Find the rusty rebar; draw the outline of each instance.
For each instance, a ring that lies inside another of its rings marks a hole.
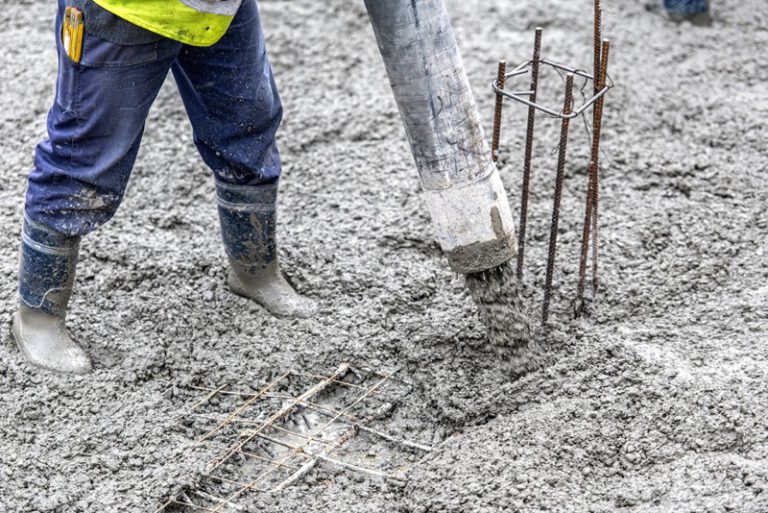
[[[546,273],[546,278],[542,320],[542,324],[546,324],[548,317],[550,300],[556,253],[557,236],[560,212],[560,207],[564,175],[569,126],[570,122],[570,118],[563,118],[561,122],[561,130],[554,197],[547,266]],[[568,115],[571,111],[574,74],[568,74],[566,77],[565,94],[563,113]]]
[[[597,265],[599,236],[598,208],[599,196],[599,158],[592,151],[591,160],[595,164],[589,168],[590,179],[593,183],[591,191],[592,217],[591,221],[592,250],[593,296],[597,292],[597,277],[598,269]],[[601,89],[602,49],[602,17],[601,0],[594,0],[593,67],[593,82],[595,95]],[[593,150],[597,137],[594,130],[601,124],[602,113],[598,114],[597,103],[593,111]]]
[[[493,129],[492,136],[492,158],[494,162],[498,162],[498,154],[500,138],[503,104],[504,96],[497,92],[496,97]],[[504,89],[506,76],[506,60],[501,59],[498,63],[497,80],[498,87],[502,90]]]
[[[595,164],[594,160],[591,160],[588,168],[587,193],[584,222],[583,226],[579,262],[579,277],[577,289],[577,310],[582,307],[578,304],[583,300],[583,296],[585,280],[587,260],[589,250],[590,230],[591,225],[593,204],[592,202],[593,194],[592,190],[594,186],[592,177],[594,173]]]
[[[595,145],[598,139],[597,129],[599,124],[598,117],[598,105],[600,98],[595,103],[593,109],[593,122],[592,141],[588,176],[587,197],[585,211],[585,217],[582,236],[579,265],[579,279],[577,289],[577,303],[582,303],[586,276],[586,268],[588,255],[591,226],[594,217],[593,213],[595,193],[597,186],[595,179],[599,174],[599,165],[595,151]],[[593,60],[593,89],[596,94],[600,89],[600,70],[602,58],[601,43],[601,33],[602,29],[601,16],[601,0],[594,0]]]
[[[523,169],[523,175],[518,240],[517,266],[516,273],[518,281],[522,282],[523,276],[528,207],[533,141],[535,121],[535,107],[529,105]],[[535,103],[537,96],[541,47],[543,28],[537,27],[535,31],[535,35],[533,57],[531,65],[531,75],[532,73],[529,102]]]
[[[602,29],[602,17],[601,0],[594,0],[594,21],[593,44],[593,50],[594,54],[593,59],[593,66],[594,70],[593,75],[594,79],[593,83],[595,95],[600,89],[598,83],[598,77],[600,77],[601,53],[601,43],[602,37],[601,33]]]
[[[579,280],[577,290],[577,302],[582,301],[585,286],[587,259],[589,251],[591,226],[594,225],[593,236],[598,227],[597,217],[595,213],[596,207],[599,200],[599,163],[600,141],[602,126],[602,120],[604,100],[604,95],[595,104],[594,110],[590,164],[588,171],[588,186],[579,265]],[[603,40],[601,52],[601,73],[597,81],[599,87],[604,87],[607,80],[607,68],[610,45],[609,40]],[[595,263],[598,250],[597,245],[599,239],[595,236],[593,243],[593,286],[596,291],[597,267]]]
[[[602,130],[602,121],[604,105],[604,98],[600,98],[597,107],[599,114],[596,118],[597,135],[592,137],[597,139],[595,153],[596,168],[594,176],[593,201],[592,234],[592,274],[593,294],[597,294],[599,286],[599,211],[600,189],[599,164],[600,142],[600,138]],[[610,50],[610,40],[605,40],[602,47],[601,56],[599,87],[601,88],[605,86],[607,79],[607,74],[608,58]]]

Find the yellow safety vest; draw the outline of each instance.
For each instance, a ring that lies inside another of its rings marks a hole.
[[[227,30],[242,0],[93,0],[96,4],[118,16],[138,26],[168,38],[194,46],[209,46],[217,42]]]

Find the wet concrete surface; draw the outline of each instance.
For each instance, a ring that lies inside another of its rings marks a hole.
[[[270,53],[287,112],[280,139],[285,166],[279,203],[281,255],[292,283],[322,304],[320,314],[311,320],[283,321],[226,289],[225,254],[219,241],[213,180],[195,151],[181,102],[170,79],[152,109],[140,155],[123,205],[112,223],[84,239],[69,325],[94,358],[95,373],[84,377],[61,377],[28,367],[13,344],[9,328],[14,309],[22,198],[34,146],[43,135],[57,69],[52,35],[55,6],[36,0],[0,14],[11,44],[2,51],[0,186],[0,311],[5,326],[0,337],[0,512],[154,511],[171,490],[195,486],[212,449],[194,444],[197,431],[177,419],[181,402],[168,391],[168,383],[259,386],[271,373],[295,367],[326,374],[343,362],[384,368],[404,366],[417,389],[389,420],[391,426],[439,447],[401,487],[335,470],[312,474],[280,495],[253,498],[250,509],[267,511],[538,512],[763,512],[768,510],[768,343],[768,176],[765,163],[766,69],[760,50],[768,41],[765,6],[759,0],[715,2],[712,28],[668,22],[653,1],[606,3],[605,35],[613,41],[611,75],[616,84],[605,105],[602,209],[602,292],[587,318],[572,319],[589,146],[586,132],[574,121],[567,165],[550,329],[532,333],[549,365],[516,379],[501,367],[462,278],[451,273],[433,237],[413,163],[362,3],[263,0],[261,6]],[[489,128],[494,105],[488,85],[500,57],[516,62],[528,59],[535,25],[545,26],[543,55],[587,69],[591,62],[591,13],[587,2],[450,2],[449,6],[475,94]],[[524,296],[536,327],[542,298],[558,124],[543,117],[537,124]],[[525,108],[507,106],[501,148],[501,175],[517,210],[525,123]],[[562,80],[547,74],[541,97],[558,106]]]

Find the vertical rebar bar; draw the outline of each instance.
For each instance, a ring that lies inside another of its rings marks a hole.
[[[531,169],[531,165],[534,129],[535,121],[535,108],[529,106],[528,113],[523,172],[520,214],[518,237],[518,242],[517,265],[516,274],[518,279],[522,284],[523,274],[527,220],[528,203]],[[535,36],[533,57],[531,66],[532,74],[530,91],[533,91],[529,98],[532,103],[536,103],[538,85],[541,45],[543,29],[538,26],[535,31]]]
[[[586,276],[586,268],[589,251],[591,224],[593,222],[594,192],[596,188],[595,177],[598,173],[598,165],[594,151],[596,139],[595,128],[598,124],[598,111],[597,102],[593,108],[593,125],[591,158],[588,170],[588,177],[587,198],[585,210],[585,223],[583,229],[579,265],[579,278],[577,290],[577,302],[582,302]],[[601,0],[594,0],[593,63],[593,91],[596,95],[600,90],[599,82],[601,74],[600,67],[602,59],[601,42],[602,23],[601,18],[602,13],[601,6]]]
[[[593,222],[597,227],[594,211],[598,195],[600,141],[604,100],[604,95],[596,101],[594,108],[593,127],[590,163],[588,173],[588,188],[579,265],[579,281],[577,289],[577,302],[582,301],[585,284],[587,260],[590,242],[590,229]],[[601,56],[601,75],[595,79],[598,83],[598,90],[602,90],[605,86],[607,78],[607,66],[610,47],[610,42],[606,40],[602,43]],[[597,252],[597,248],[593,248],[593,259]],[[593,273],[597,268],[593,267]]]
[[[600,190],[599,163],[600,141],[602,129],[602,122],[604,103],[604,96],[598,100],[595,111],[595,127],[597,131],[592,137],[597,141],[593,142],[594,150],[595,170],[593,178],[594,182],[592,202],[593,206],[592,217],[592,276],[593,294],[597,293],[599,285],[599,208]],[[598,83],[598,90],[602,90],[606,86],[607,80],[607,73],[608,59],[610,48],[610,40],[604,40],[602,46],[601,55],[600,73]]]
[[[593,160],[590,160],[588,171],[588,183],[586,199],[585,213],[580,250],[579,265],[579,277],[577,289],[577,303],[581,302],[583,298],[587,260],[589,249],[590,231],[592,216],[592,209],[593,205],[591,200],[593,196],[592,190],[594,185],[592,177],[595,164]]]
[[[602,41],[602,17],[601,0],[595,0],[594,5],[593,62],[593,78],[594,94],[597,94],[602,88],[600,84],[602,57],[601,45]],[[598,253],[597,246],[598,242],[597,225],[597,201],[592,201],[592,228],[591,232],[593,241],[592,245],[593,267],[593,295],[596,291],[596,275],[597,271],[596,260]],[[599,190],[599,164],[594,154],[591,159],[595,162],[594,169],[590,168],[590,178],[593,182],[592,193],[592,199],[596,198]],[[598,109],[593,107],[593,145],[594,143],[594,129],[600,122],[598,119]]]
[[[500,139],[500,135],[502,116],[503,104],[504,96],[497,92],[496,97],[493,129],[492,136],[492,158],[494,162],[498,162],[498,154]],[[499,89],[503,90],[505,86],[506,72],[506,60],[503,59],[498,62],[497,83]]]
[[[551,292],[556,253],[557,236],[560,212],[560,206],[562,193],[568,136],[570,120],[568,117],[562,119],[555,188],[549,246],[542,320],[542,325],[547,322],[551,297]],[[566,78],[564,106],[563,113],[566,117],[571,113],[573,83],[574,75],[570,72]]]
[[[593,74],[594,80],[593,84],[594,94],[598,93],[600,89],[598,85],[598,77],[600,77],[601,53],[602,30],[601,23],[602,12],[601,7],[601,0],[594,0],[594,22],[593,45],[593,49],[594,53],[593,62],[594,73]]]

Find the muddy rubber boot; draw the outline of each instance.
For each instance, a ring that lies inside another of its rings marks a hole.
[[[663,0],[663,4],[669,18],[674,21],[679,23],[684,21],[688,21],[697,26],[709,26],[712,22],[709,5],[709,0]]]
[[[275,316],[291,318],[309,318],[318,310],[315,301],[298,294],[286,279],[281,270],[277,256],[276,227],[276,215],[277,183],[257,186],[238,186],[217,182],[218,207],[223,241],[230,263],[228,285],[232,292],[255,301]]]
[[[22,233],[22,245],[20,261],[19,282],[20,307],[13,319],[12,332],[19,348],[29,362],[39,367],[58,372],[81,374],[90,372],[92,367],[88,354],[71,339],[65,324],[65,317],[74,281],[80,238],[67,236],[51,230],[25,217]]]

